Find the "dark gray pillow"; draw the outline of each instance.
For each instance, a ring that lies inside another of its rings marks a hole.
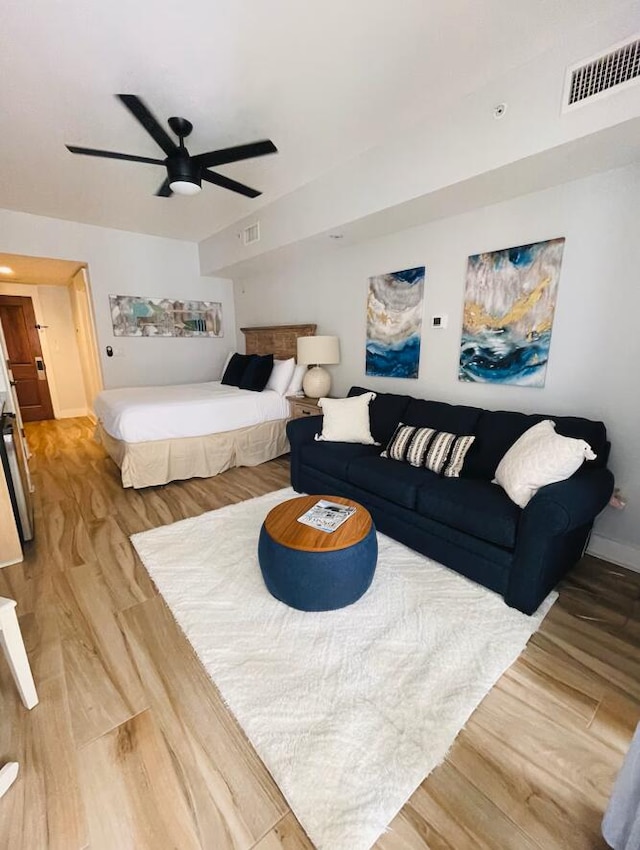
[[[234,353],[227,366],[221,381],[222,384],[238,387],[245,371],[250,362],[255,355],[243,355],[238,353]]]
[[[253,355],[246,368],[239,383],[239,388],[254,391],[260,391],[264,390],[273,369],[273,364],[274,358],[273,354],[263,356]]]

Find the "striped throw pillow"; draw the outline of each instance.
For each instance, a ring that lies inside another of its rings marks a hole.
[[[467,453],[474,441],[475,436],[459,436],[445,432],[439,432],[434,429],[407,425],[400,423],[381,456],[408,463],[415,467],[423,467],[447,478],[459,477]]]

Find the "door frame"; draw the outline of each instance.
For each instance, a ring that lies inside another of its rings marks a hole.
[[[86,296],[87,310],[86,320],[83,327],[91,359],[90,368],[93,373],[96,393],[101,392],[104,388],[104,378],[99,349],[94,303],[88,267],[85,263],[69,281],[68,286],[72,303],[72,315],[75,319],[72,292],[74,280],[79,275],[83,284],[81,288]],[[86,386],[86,377],[83,369],[83,379],[85,383],[85,394],[87,398],[87,415],[96,423],[97,419],[93,411],[92,404],[93,400],[89,398],[90,388]],[[79,353],[82,361],[82,352]]]

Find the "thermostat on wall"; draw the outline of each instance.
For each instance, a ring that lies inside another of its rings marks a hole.
[[[437,328],[446,328],[448,323],[448,315],[440,315],[438,316],[432,316],[432,327]]]

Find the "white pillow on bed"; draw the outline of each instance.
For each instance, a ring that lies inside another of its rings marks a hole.
[[[285,395],[291,381],[295,367],[295,361],[293,357],[287,360],[274,360],[273,368],[265,389],[269,390],[273,390],[280,395]]]
[[[302,395],[302,387],[304,376],[307,370],[307,365],[296,365],[294,368],[293,375],[290,383],[286,391],[286,396]]]

